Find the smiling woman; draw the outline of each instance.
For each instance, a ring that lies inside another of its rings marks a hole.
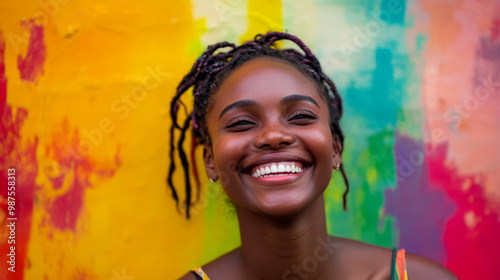
[[[292,66],[287,63],[266,58],[258,58],[244,64],[227,77],[217,92],[217,99],[207,116],[207,125],[212,145],[205,153],[205,164],[208,176],[217,179],[219,171],[227,175],[226,182],[222,182],[222,186],[231,200],[244,209],[263,214],[288,216],[294,214],[320,196],[328,184],[334,167],[340,164],[340,144],[333,139],[329,124],[329,113],[327,104],[316,91],[313,83]],[[228,166],[227,161],[236,163]],[[291,171],[286,172],[287,166]]]
[[[454,275],[445,268],[425,258],[399,251],[383,248],[352,240],[329,236],[327,232],[323,194],[334,172],[340,171],[348,183],[342,165],[341,156],[344,137],[339,125],[342,109],[341,99],[333,83],[322,71],[318,60],[298,38],[286,33],[271,32],[239,46],[224,42],[212,46],[197,60],[189,74],[184,77],[172,102],[171,157],[178,150],[184,168],[186,179],[186,215],[188,219],[191,202],[191,189],[187,156],[182,147],[186,133],[192,122],[194,139],[204,147],[204,161],[206,173],[211,180],[218,181],[228,196],[235,204],[241,235],[241,247],[185,275],[182,279],[407,279],[453,279]],[[177,114],[181,106],[180,97],[193,86],[194,108],[182,125],[178,125]],[[292,49],[278,49],[274,43],[279,40],[289,40],[297,44],[302,52]],[[179,199],[171,178],[176,166],[171,164],[168,180],[175,199]],[[176,147],[173,143],[176,128],[182,133]],[[230,48],[228,52],[220,52],[220,48]]]

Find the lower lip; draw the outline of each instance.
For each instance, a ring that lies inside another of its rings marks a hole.
[[[279,176],[259,177],[254,177],[249,174],[247,174],[251,179],[264,184],[283,184],[292,182],[298,179],[302,176],[303,176],[305,172],[307,172],[309,168],[304,168],[303,172],[284,175]]]

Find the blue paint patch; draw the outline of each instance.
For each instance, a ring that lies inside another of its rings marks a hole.
[[[398,0],[383,0],[381,4],[380,18],[390,24],[404,24],[405,20],[406,6],[406,1]]]

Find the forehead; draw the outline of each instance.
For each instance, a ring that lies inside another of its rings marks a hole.
[[[223,82],[216,93],[214,105],[213,109],[239,100],[248,99],[260,100],[263,102],[270,101],[270,99],[280,99],[285,96],[295,94],[307,95],[312,97],[319,103],[322,99],[316,88],[314,82],[289,63],[268,58],[257,58],[245,63],[232,72]]]

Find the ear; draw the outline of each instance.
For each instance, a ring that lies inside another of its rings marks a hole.
[[[205,169],[207,175],[210,180],[211,178],[214,182],[218,180],[218,175],[217,170],[215,164],[215,160],[214,160],[212,148],[207,146],[204,146],[204,148],[203,152]]]
[[[332,153],[333,159],[333,169],[334,169],[341,164],[342,164],[342,160],[341,156],[342,148],[340,141],[340,140],[337,135],[333,135],[332,147],[333,155]]]

